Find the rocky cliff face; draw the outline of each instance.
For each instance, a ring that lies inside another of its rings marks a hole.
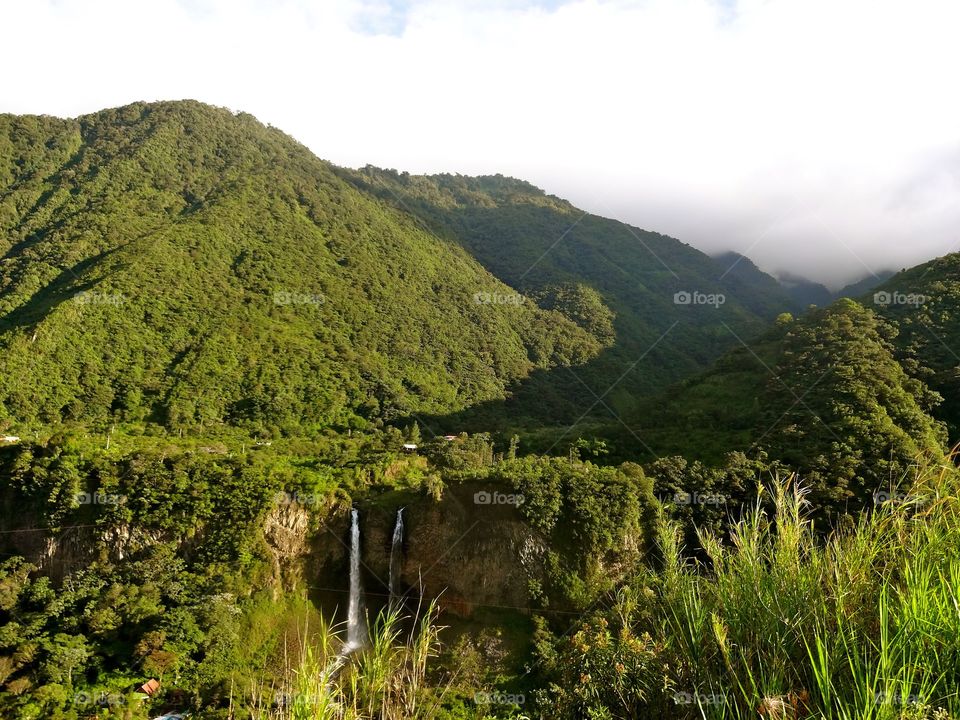
[[[475,494],[491,488],[471,484],[445,488],[441,501],[425,496],[398,498],[396,503],[380,502],[359,505],[364,588],[371,606],[386,603],[392,541],[397,509],[404,506],[404,531],[399,578],[400,590],[412,597],[439,598],[441,609],[466,617],[479,605],[524,607],[528,605],[527,593],[530,580],[543,580],[546,546],[545,539],[530,528],[514,505],[482,504],[475,502]],[[348,586],[349,517],[347,513],[324,520],[324,526],[311,543],[311,561],[324,588]]]
[[[66,528],[56,536],[49,536],[46,532],[27,527],[15,529],[8,539],[10,554],[17,554],[36,566],[40,572],[58,584],[70,573],[88,566],[98,558],[120,563],[126,558],[151,545],[176,540],[171,534],[124,524],[112,527],[101,528],[85,525]],[[181,549],[187,551],[191,541],[182,539]]]
[[[368,606],[374,609],[387,601],[391,547],[397,508],[404,507],[405,531],[400,556],[399,589],[411,598],[439,599],[442,609],[461,616],[469,616],[477,606],[527,607],[529,581],[543,579],[547,540],[530,528],[515,505],[476,502],[475,494],[494,489],[474,483],[445,488],[441,500],[415,493],[392,493],[359,503],[363,584]],[[350,507],[344,503],[323,507],[281,502],[272,507],[263,519],[263,539],[272,563],[275,592],[306,586],[325,610],[345,609],[349,584]],[[195,544],[202,541],[203,531],[188,537],[126,525],[111,527],[74,527],[53,538],[37,532],[14,533],[8,539],[12,548],[56,582],[100,557],[118,563],[152,544],[173,541],[186,556]]]
[[[278,591],[298,584],[303,581],[304,559],[310,556],[311,516],[308,508],[297,503],[278,503],[266,516],[263,527],[263,535],[269,549],[273,568],[273,575]]]

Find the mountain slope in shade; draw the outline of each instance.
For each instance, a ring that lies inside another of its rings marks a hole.
[[[858,281],[848,284],[836,293],[836,297],[846,297],[856,299],[870,292],[887,281],[896,273],[892,270],[876,271],[876,274],[869,274]]]
[[[512,415],[550,406],[554,415],[572,423],[581,412],[566,413],[552,400],[578,398],[574,408],[591,407],[605,417],[630,411],[636,397],[657,392],[668,384],[703,370],[721,353],[760,331],[770,319],[793,306],[776,282],[749,263],[728,273],[729,266],[675,239],[584,212],[526,182],[497,175],[473,178],[456,175],[417,176],[369,167],[359,171],[341,170],[341,175],[359,187],[420,217],[426,226],[464,247],[499,279],[534,297],[550,296],[562,287],[587,287],[613,314],[614,344],[574,377],[564,371],[517,389],[517,397],[529,400],[514,405]]]
[[[724,272],[728,285],[733,287],[744,286],[751,290],[736,293],[745,299],[757,313],[765,317],[770,317],[777,313],[785,311],[798,312],[806,309],[807,305],[797,301],[787,289],[777,279],[761,270],[752,260],[742,254],[731,251],[714,256],[715,261],[724,268]]]
[[[795,305],[800,308],[805,309],[812,305],[823,307],[833,302],[834,296],[824,285],[809,280],[801,276],[788,272],[782,272],[777,275],[782,286]]]

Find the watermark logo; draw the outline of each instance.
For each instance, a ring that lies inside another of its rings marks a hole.
[[[675,705],[688,705],[697,704],[698,706],[715,705],[723,704],[725,700],[723,696],[717,694],[693,693],[685,691],[675,692],[672,698]]]
[[[710,306],[717,308],[726,302],[725,294],[719,293],[705,293],[697,291],[678,291],[673,296],[673,302],[677,305],[701,305]]]
[[[875,505],[890,504],[895,505],[914,504],[918,504],[924,500],[924,496],[919,495],[900,493],[902,492],[880,490],[873,493],[873,501]]]
[[[474,694],[474,703],[477,705],[524,705],[526,700],[524,693],[508,693],[480,691]]]
[[[93,493],[81,492],[75,495],[75,502],[80,505],[117,505],[120,501],[120,495],[105,493],[98,491]]]
[[[924,304],[928,298],[922,294],[910,293],[908,294],[897,291],[878,291],[873,296],[874,304],[884,307],[894,305],[918,306]]]
[[[497,492],[480,491],[474,494],[474,502],[478,505],[521,505],[526,500],[522,494],[508,494]]]
[[[313,306],[318,306],[325,303],[325,297],[319,294],[298,292],[294,291],[278,291],[273,294],[273,304],[280,306],[289,306],[293,305],[298,306],[308,305]]]
[[[527,298],[521,294],[517,293],[509,293],[487,292],[481,291],[473,294],[474,304],[481,305],[513,305],[518,306],[527,302]]]
[[[727,500],[726,496],[721,494],[714,494],[695,492],[691,493],[687,492],[677,492],[672,496],[672,500],[675,504],[682,505],[719,505],[726,504]]]
[[[323,500],[323,496],[316,493],[285,492],[280,491],[274,497],[275,502],[279,505],[290,505],[294,503],[307,506],[314,506],[322,504]]]
[[[874,699],[876,704],[881,705],[887,704],[894,705],[915,705],[920,704],[921,700],[917,695],[913,694],[891,693],[886,693],[881,691],[876,693]]]
[[[74,694],[72,701],[75,706],[80,707],[89,707],[93,706],[104,707],[116,707],[124,704],[124,696],[117,693],[108,693],[102,691],[98,693],[90,693],[81,691]]]
[[[126,299],[124,295],[120,293],[103,293],[91,291],[81,291],[73,296],[73,300],[76,304],[89,305],[102,305],[119,306],[125,303]]]

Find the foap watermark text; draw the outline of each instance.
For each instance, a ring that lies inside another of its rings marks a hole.
[[[717,308],[726,302],[726,298],[724,294],[720,293],[705,293],[698,291],[684,291],[677,291],[673,296],[673,302],[677,305],[702,305]]]
[[[498,492],[479,491],[474,494],[474,503],[478,505],[513,505],[517,506],[522,505],[525,499],[522,494],[510,494]]]
[[[927,301],[927,297],[921,294],[913,293],[905,293],[897,291],[878,291],[873,296],[874,305],[885,306],[897,305],[912,306],[916,307],[923,304]]]

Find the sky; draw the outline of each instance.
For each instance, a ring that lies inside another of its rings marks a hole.
[[[139,100],[192,98],[246,112],[293,135],[321,157],[351,167],[370,164],[418,173],[504,174],[522,178],[587,210],[678,238],[706,252],[739,251],[770,272],[790,272],[836,286],[889,268],[899,269],[960,248],[960,4],[954,0],[209,0],[0,0],[1,56],[6,70],[0,80],[0,112],[41,113],[70,117]]]

